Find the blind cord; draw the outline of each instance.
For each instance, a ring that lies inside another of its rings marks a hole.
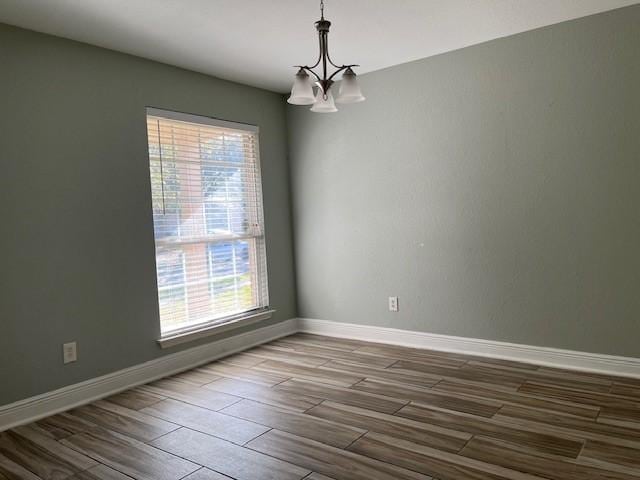
[[[158,136],[159,159],[160,167],[160,173],[162,201],[162,205],[163,215],[166,215],[165,200],[164,184],[163,169],[163,162],[161,142],[160,126],[160,122],[161,121],[157,120]]]

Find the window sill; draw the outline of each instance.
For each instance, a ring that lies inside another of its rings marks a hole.
[[[267,319],[271,317],[275,310],[264,310],[257,312],[250,312],[241,316],[235,317],[224,323],[213,325],[204,325],[185,331],[180,331],[168,334],[162,337],[157,341],[162,349],[169,348],[181,344],[194,341],[203,338],[215,335],[234,329],[253,324],[259,321]]]

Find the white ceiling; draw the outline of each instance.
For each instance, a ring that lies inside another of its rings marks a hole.
[[[0,0],[0,22],[48,33],[128,53],[247,84],[281,92],[288,90],[295,70],[290,66],[303,63],[314,63],[317,55],[317,40],[314,23],[319,16],[319,0]],[[520,32],[640,2],[640,0],[326,0],[325,16],[333,22],[330,40],[332,58],[338,63],[360,63],[359,74],[437,54]]]

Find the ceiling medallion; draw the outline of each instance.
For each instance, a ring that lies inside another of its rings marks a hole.
[[[360,90],[355,73],[352,68],[359,66],[354,64],[338,66],[331,60],[328,49],[328,34],[332,22],[324,19],[324,0],[320,1],[321,19],[314,24],[318,32],[320,53],[317,61],[313,66],[297,65],[298,69],[288,102],[295,105],[313,105],[310,111],[324,113],[338,112],[335,103],[345,104],[361,102],[365,99]],[[342,72],[342,74],[338,96],[334,99],[331,88],[334,83],[334,77]],[[328,70],[329,64],[337,69],[329,75]],[[313,70],[320,66],[322,70],[321,75]],[[315,82],[311,78],[309,73],[315,77]],[[314,95],[314,84],[317,89]]]

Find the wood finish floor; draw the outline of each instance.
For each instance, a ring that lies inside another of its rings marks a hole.
[[[585,480],[640,480],[640,380],[566,371],[513,362],[302,334],[297,334],[186,372],[0,434],[0,479],[57,480],[123,480],[131,478],[149,480],[374,480],[436,479],[443,480]]]

